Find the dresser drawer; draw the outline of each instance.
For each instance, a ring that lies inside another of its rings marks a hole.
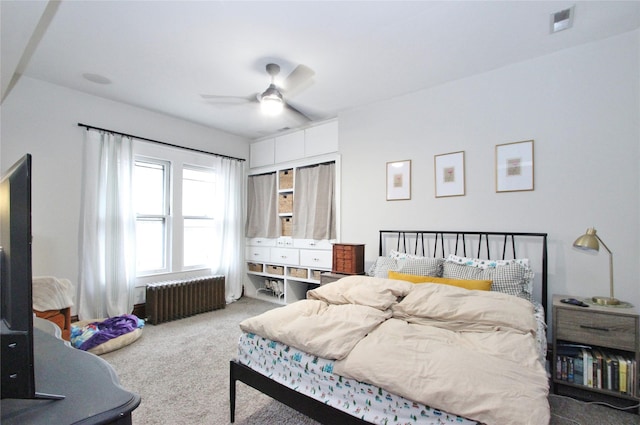
[[[246,248],[246,257],[247,261],[254,262],[265,262],[270,260],[270,248],[266,247],[257,247],[251,246]]]
[[[588,308],[583,311],[569,309],[557,308],[556,315],[555,332],[558,339],[578,342],[588,344],[631,351],[636,351],[637,331],[637,321],[634,317],[588,311]]]
[[[332,249],[332,245],[331,241],[327,240],[302,239],[301,239],[295,239],[294,242],[294,247],[306,249],[315,249],[330,250]]]
[[[299,265],[299,252],[297,249],[277,248],[271,248],[271,257],[270,261],[273,262],[288,265]]]
[[[331,267],[332,255],[331,251],[309,250],[300,250],[300,263],[302,266],[315,268],[326,269],[330,269]]]
[[[276,241],[275,239],[265,238],[247,238],[245,243],[249,246],[257,246],[272,247],[276,245]]]

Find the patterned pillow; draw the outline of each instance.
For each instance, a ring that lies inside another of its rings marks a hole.
[[[529,299],[533,299],[532,292],[533,294],[533,287],[534,273],[529,264],[529,259],[525,258],[501,260],[491,260],[457,256],[452,254],[447,257],[446,261],[454,262],[457,264],[485,269],[490,268],[494,268],[515,263],[521,264],[525,268],[526,290],[529,295]]]
[[[426,276],[432,276],[441,277],[443,272],[444,258],[436,258],[422,257],[412,258],[410,257],[399,263],[399,267],[396,271],[406,274]]]
[[[427,276],[433,276],[442,277],[442,269],[444,262],[444,258],[437,258],[409,256],[401,259],[394,257],[378,257],[375,263],[367,272],[368,276],[387,278],[389,270],[409,274]]]
[[[449,261],[445,261],[443,269],[443,277],[448,278],[479,280],[492,280],[491,291],[495,291],[517,296],[532,301],[532,297],[528,289],[528,278],[530,274],[524,266],[515,262],[497,267],[492,267],[484,268],[462,265]]]
[[[367,274],[370,276],[376,277],[387,278],[389,270],[396,270],[398,267],[397,262],[395,258],[385,257],[378,257],[376,261],[368,271]]]
[[[491,260],[474,258],[466,257],[462,257],[452,254],[447,257],[446,261],[454,262],[458,264],[486,269],[487,268],[493,268],[504,265],[507,265],[515,262],[520,264],[526,268],[530,268],[529,263],[529,259],[525,258],[516,259],[498,260]]]

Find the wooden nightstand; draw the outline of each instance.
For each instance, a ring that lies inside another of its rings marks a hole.
[[[332,272],[334,273],[351,275],[364,274],[364,244],[351,244],[337,243],[333,245],[333,253]]]
[[[325,272],[320,274],[320,284],[322,285],[336,281],[344,277],[350,276],[351,275],[337,273],[329,272]]]
[[[557,394],[566,395],[589,401],[603,401],[619,407],[626,407],[636,405],[640,402],[640,393],[638,379],[638,366],[640,362],[640,326],[639,317],[634,310],[626,308],[603,307],[591,304],[587,308],[561,303],[561,299],[573,297],[562,295],[553,295],[553,391]]]

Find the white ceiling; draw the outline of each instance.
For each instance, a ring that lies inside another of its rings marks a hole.
[[[270,80],[264,68],[269,61],[280,64],[282,78],[302,63],[316,72],[310,84],[290,99],[291,104],[317,121],[334,117],[342,111],[416,91],[592,41],[640,28],[640,1],[447,1],[285,1],[101,1],[23,2],[2,0],[2,99],[11,88],[10,77],[23,75],[188,120],[249,138],[271,135],[286,127],[295,128],[309,124],[292,113],[277,118],[261,116],[257,104],[236,99],[204,99],[203,94],[249,98],[267,89]],[[550,35],[550,14],[575,5],[573,28]],[[111,79],[111,85],[96,84],[82,77],[87,72]]]

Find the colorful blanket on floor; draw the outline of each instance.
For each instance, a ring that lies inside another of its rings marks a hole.
[[[94,322],[82,327],[72,325],[71,334],[71,344],[76,348],[86,351],[110,340],[133,331],[144,326],[144,320],[140,319],[134,315],[122,315],[112,317],[98,322]]]

